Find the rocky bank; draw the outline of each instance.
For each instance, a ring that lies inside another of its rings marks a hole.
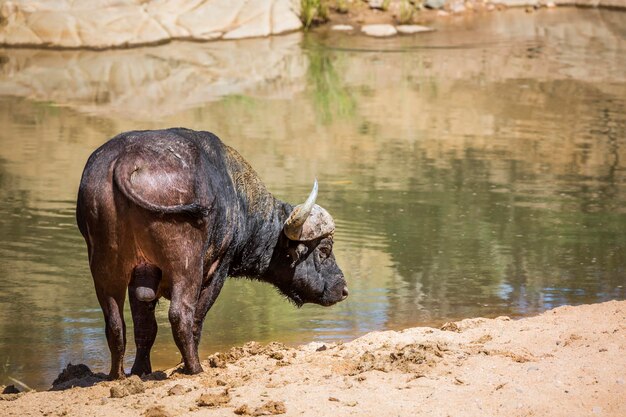
[[[445,324],[440,328],[419,328],[371,333],[345,344],[313,343],[296,348],[288,348],[278,343],[262,346],[253,342],[209,357],[204,363],[205,373],[195,376],[181,375],[176,369],[155,373],[142,379],[132,377],[122,381],[104,381],[102,374],[94,374],[84,366],[68,367],[55,382],[54,391],[1,394],[0,415],[7,416],[231,416],[235,415],[432,416],[625,416],[626,409],[626,301],[611,301],[602,304],[560,307],[537,316],[514,321],[506,317],[492,319],[478,318]]]
[[[0,0],[0,45],[75,48],[80,47],[98,49],[161,43],[176,39],[205,40],[261,37],[300,29],[301,25],[295,6],[297,1],[288,0],[72,0]]]
[[[526,7],[530,8],[567,6],[626,8],[626,0],[323,0],[319,2],[303,0],[52,0],[0,0],[0,46],[104,49],[109,48],[157,44],[179,39],[200,41],[262,37],[300,30],[305,23],[327,23],[345,31],[355,30],[370,36],[387,36],[419,33],[428,29],[418,24],[469,13],[497,11],[508,7]],[[311,6],[317,2],[322,6]]]

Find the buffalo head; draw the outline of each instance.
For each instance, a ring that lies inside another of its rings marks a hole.
[[[283,233],[279,240],[278,246],[273,258],[273,265],[271,269],[276,287],[298,306],[307,303],[313,303],[325,306],[329,306],[345,299],[348,295],[347,285],[343,274],[336,262],[333,252],[333,234],[335,227],[333,219],[326,210],[315,204],[318,188],[317,179],[306,202],[295,207],[283,227]]]

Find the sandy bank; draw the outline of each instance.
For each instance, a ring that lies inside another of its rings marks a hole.
[[[613,301],[600,304],[558,308],[535,317],[514,321],[504,317],[493,319],[476,318],[445,325],[442,329],[413,328],[398,332],[391,331],[370,333],[349,343],[337,345],[314,343],[297,348],[288,348],[276,343],[264,346],[251,342],[244,346],[211,356],[204,363],[205,373],[193,377],[180,375],[174,369],[140,381],[134,377],[121,382],[104,381],[90,387],[2,396],[0,415],[7,416],[118,416],[215,416],[284,414],[289,416],[304,415],[353,415],[496,416],[626,416],[626,301]],[[91,377],[64,384],[88,384],[98,379]]]

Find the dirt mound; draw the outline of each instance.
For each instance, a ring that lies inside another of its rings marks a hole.
[[[276,342],[272,342],[265,346],[264,346],[257,342],[251,341],[242,346],[232,348],[227,352],[218,352],[208,357],[207,362],[211,368],[224,368],[229,364],[234,363],[243,358],[261,355],[265,355],[271,358],[279,360],[284,359],[284,353],[287,349],[284,344]]]
[[[19,389],[14,386],[16,385],[7,385],[9,386],[0,385],[0,401],[13,401],[17,399],[22,395],[25,394],[19,390]]]
[[[127,396],[141,393],[145,392],[145,386],[142,380],[136,375],[130,376],[130,377],[119,382],[115,385],[110,388],[110,394],[111,398],[122,398]]]
[[[273,401],[271,400],[256,408],[252,411],[250,407],[246,403],[234,410],[234,413],[237,415],[258,416],[275,415],[285,414],[287,410],[284,401]]]
[[[173,415],[167,411],[163,406],[154,406],[149,408],[143,413],[144,417],[170,417]]]
[[[20,390],[14,385],[10,385],[6,386],[0,386],[1,393],[4,394],[19,394],[20,392]]]
[[[213,408],[217,408],[225,406],[230,402],[231,398],[227,390],[222,391],[224,392],[218,393],[204,393],[198,398],[196,402],[198,406],[203,407]]]
[[[62,371],[52,383],[52,390],[63,390],[75,387],[88,387],[107,379],[106,375],[99,373],[97,374],[92,372],[88,366],[83,364],[74,365],[70,363]]]
[[[369,351],[365,352],[357,359],[348,375],[357,375],[372,370],[376,370],[384,372],[389,372],[393,370],[397,370],[407,373],[423,373],[424,370],[435,365],[444,357],[444,353],[448,350],[444,344],[438,343],[419,343],[415,344],[409,344],[402,346],[397,346],[390,351],[385,350]]]
[[[256,408],[252,415],[255,416],[273,415],[286,414],[286,407],[283,401],[269,401],[258,408]]]

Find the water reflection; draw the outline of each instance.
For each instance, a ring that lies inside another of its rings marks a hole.
[[[91,150],[122,130],[180,126],[211,130],[242,152],[277,196],[297,202],[307,195],[313,176],[320,178],[320,202],[337,218],[336,253],[352,287],[350,300],[331,309],[309,306],[296,310],[267,285],[232,279],[208,316],[201,349],[203,354],[249,340],[297,342],[345,339],[370,331],[479,315],[527,315],[558,305],[626,298],[626,113],[624,13],[562,10],[528,16],[522,12],[494,14],[486,20],[466,20],[424,37],[381,40],[325,34],[209,44],[180,43],[154,48],[105,52],[0,50],[0,219],[0,384],[14,377],[44,388],[67,362],[83,362],[104,371],[109,359],[100,313],[89,275],[84,244],[73,222],[74,201],[80,173]],[[179,357],[167,323],[167,302],[158,306],[159,331],[154,362],[157,367],[175,366]]]

